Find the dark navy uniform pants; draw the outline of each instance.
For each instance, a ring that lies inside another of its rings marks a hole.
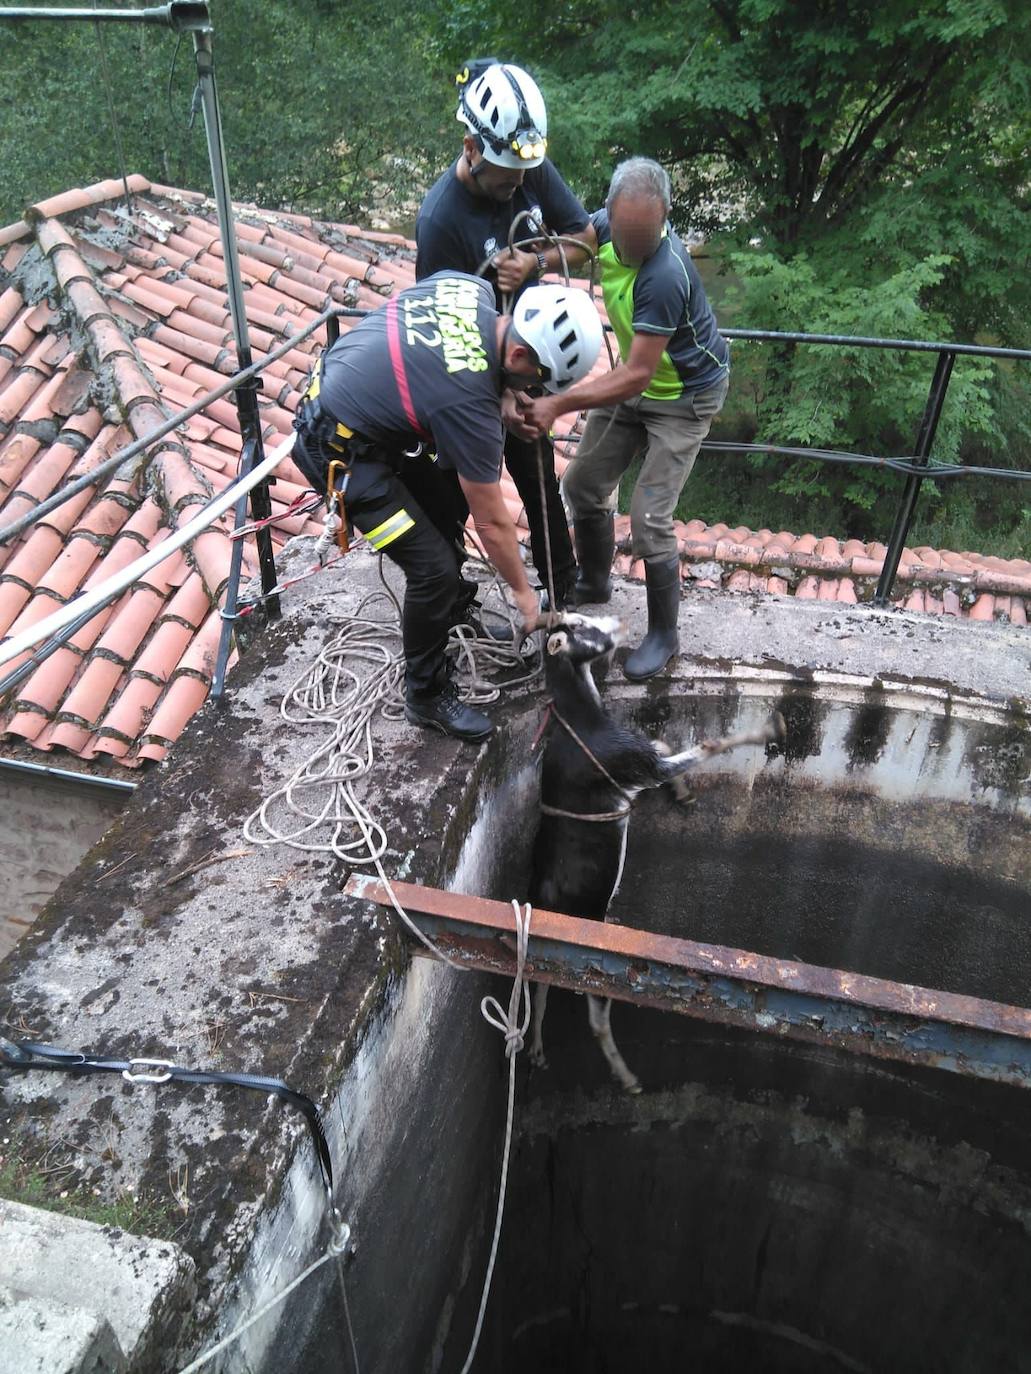
[[[449,628],[458,620],[475,595],[476,586],[461,578],[463,530],[469,511],[455,471],[441,470],[430,457],[379,461],[374,454],[354,459],[345,499],[346,516],[375,550],[381,551],[404,571],[406,582],[402,621],[402,633],[406,665],[406,692],[416,698],[436,695],[446,685],[449,669],[445,653]],[[292,459],[318,492],[325,494],[328,463],[305,447],[303,430],[295,443]]]

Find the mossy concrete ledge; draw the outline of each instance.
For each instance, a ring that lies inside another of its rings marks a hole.
[[[0,1199],[0,1369],[27,1374],[119,1374],[122,1370],[159,1367],[171,1333],[187,1324],[195,1297],[193,1263],[180,1246],[167,1241],[138,1238],[117,1229]]]
[[[225,700],[203,707],[164,765],[148,775],[122,816],[54,897],[5,966],[5,1034],[120,1059],[138,1057],[282,1078],[321,1106],[335,1168],[337,1203],[356,1241],[345,1270],[364,1374],[458,1367],[472,1324],[495,1193],[506,1075],[501,1039],[480,1018],[479,1003],[491,980],[408,957],[408,943],[392,916],[340,893],[351,869],[329,856],[247,842],[243,822],[325,739],[325,725],[293,725],[280,717],[280,701],[341,622],[377,584],[375,560],[359,553],[286,598],[283,619],[255,639],[229,680]],[[59,1163],[60,1190],[104,1204],[130,1197],[150,1220],[146,1228],[180,1247],[195,1265],[197,1296],[189,1321],[169,1324],[162,1352],[139,1369],[176,1369],[249,1316],[324,1252],[328,1238],[315,1154],[303,1120],[279,1101],[237,1088],[129,1085],[116,1074],[81,1078],[30,1072],[7,1079],[1,1135],[45,1176]],[[682,606],[683,657],[670,677],[612,698],[656,732],[695,718],[707,732],[775,704],[794,703],[797,732],[825,699],[839,700],[860,722],[842,745],[858,778],[883,754],[882,716],[931,704],[1011,741],[1002,761],[970,755],[1013,815],[1027,762],[1028,635],[1015,629],[849,607],[693,593]],[[523,687],[491,710],[502,727],[490,745],[476,750],[396,722],[377,722],[377,763],[363,797],[389,834],[386,871],[408,881],[503,898],[522,896],[535,781],[530,749],[540,692]],[[338,1279],[330,1262],[219,1358],[222,1373],[348,1368]],[[614,607],[638,625],[643,621],[643,589],[621,584]],[[781,771],[804,767],[804,752],[778,761]]]

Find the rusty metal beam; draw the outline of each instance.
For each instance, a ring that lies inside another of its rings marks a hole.
[[[529,938],[528,967],[534,980],[883,1059],[927,1066],[1022,1087],[1031,1086],[1031,1010],[710,944],[705,944],[535,909]],[[454,960],[467,968],[511,975],[514,970],[515,918],[510,904],[403,883],[394,883],[396,896],[418,927]],[[355,874],[344,887],[346,895],[391,905],[380,880]]]

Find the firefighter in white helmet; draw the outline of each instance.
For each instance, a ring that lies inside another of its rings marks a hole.
[[[596,308],[585,292],[547,284],[526,290],[511,316],[496,311],[491,286],[481,278],[455,273],[439,273],[403,291],[340,337],[323,355],[296,413],[294,461],[312,484],[374,548],[398,564],[407,579],[401,627],[405,659],[406,717],[410,722],[473,742],[485,738],[493,729],[487,716],[458,698],[446,649],[449,628],[463,618],[466,584],[461,577],[463,529],[471,512],[483,547],[512,592],[525,630],[533,627],[540,601],[529,586],[519,553],[515,527],[501,494],[499,478],[503,443],[502,392],[511,386],[530,394],[557,393],[587,375],[599,354],[603,331]]]
[[[578,239],[594,250],[597,241],[589,215],[547,157],[548,121],[544,100],[534,80],[522,68],[488,59],[469,64],[458,76],[459,100],[455,119],[466,128],[461,154],[427,193],[416,220],[417,279],[448,268],[474,274],[483,269],[495,288],[496,305],[501,309],[503,295],[515,296],[546,273],[561,270],[560,252],[537,234],[544,230]],[[564,605],[576,577],[576,567],[554,467],[554,452],[546,436],[540,444],[546,485],[543,509],[541,502],[537,446],[511,401],[506,408],[505,460],[527,514],[532,560],[543,583],[549,538],[557,600]],[[509,252],[510,229],[521,214],[514,230],[514,241],[533,240],[527,247]]]

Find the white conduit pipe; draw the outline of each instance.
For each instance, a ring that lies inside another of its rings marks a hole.
[[[6,664],[55,634],[89,610],[98,609],[198,535],[236,502],[239,497],[265,479],[291,452],[295,439],[291,436],[285,440],[258,466],[244,478],[230,485],[183,527],[115,575],[88,592],[83,593],[28,629],[0,644],[0,667]]]

